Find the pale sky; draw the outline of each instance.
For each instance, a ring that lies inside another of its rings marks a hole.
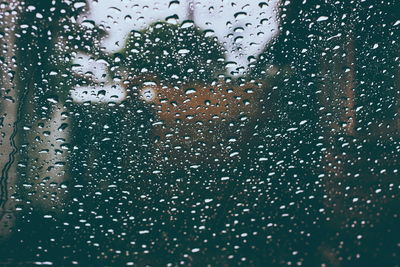
[[[240,66],[247,67],[249,56],[257,56],[271,39],[277,32],[278,25],[276,15],[276,8],[278,0],[265,1],[268,5],[258,5],[264,1],[256,1],[252,0],[246,1],[203,0],[199,1],[193,0],[195,24],[205,30],[212,30],[228,51],[227,60],[236,62]],[[87,19],[95,21],[96,24],[104,26],[109,35],[104,41],[103,45],[111,52],[118,50],[123,46],[128,33],[132,30],[139,30],[144,28],[155,21],[165,20],[165,18],[176,14],[179,18],[178,23],[188,19],[188,7],[190,0],[171,1],[167,0],[99,0],[90,2],[90,12],[87,16]],[[237,39],[236,45],[233,39]],[[241,47],[241,53],[237,50]],[[233,70],[238,66],[230,68]],[[238,28],[235,33],[234,28]]]
[[[160,0],[98,0],[89,2],[90,12],[81,17],[80,21],[87,19],[95,22],[97,26],[103,27],[108,34],[102,44],[108,52],[115,52],[124,46],[125,40],[130,31],[144,29],[150,24],[157,21],[162,21],[173,15],[178,15],[178,21],[169,21],[179,23],[188,19],[189,2],[193,2],[193,19],[196,25],[205,30],[212,30],[227,50],[226,57],[228,61],[237,62],[228,66],[228,72],[241,68],[240,74],[247,69],[249,56],[257,57],[267,44],[278,33],[278,23],[276,15],[276,11],[278,0],[266,0],[267,5],[259,5],[264,2],[251,0],[246,1],[206,0],[182,0],[178,1]],[[84,65],[83,59],[80,64]]]

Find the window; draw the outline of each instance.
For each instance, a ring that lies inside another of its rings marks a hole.
[[[399,108],[400,71],[398,1],[279,1],[211,1],[185,0],[175,1],[81,0],[9,1],[0,2],[0,96],[0,171],[0,261],[1,265],[164,266],[395,266],[399,263],[399,169],[400,134]]]

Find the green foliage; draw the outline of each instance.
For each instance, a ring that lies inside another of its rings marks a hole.
[[[121,59],[119,65],[131,75],[137,75],[149,73],[154,74],[161,80],[167,82],[172,83],[177,80],[192,81],[196,80],[209,81],[217,75],[225,72],[225,62],[223,46],[217,41],[216,37],[207,37],[203,31],[192,25],[189,27],[184,27],[185,23],[181,25],[175,25],[162,22],[158,22],[141,31],[132,31],[128,38],[124,49],[118,53],[114,55],[114,59]],[[118,63],[119,60],[113,60]]]
[[[97,27],[87,28],[76,23],[78,16],[84,12],[86,7],[75,7],[75,3],[84,3],[80,0],[66,1],[44,1],[27,0],[21,4],[23,10],[17,22],[16,56],[17,60],[17,70],[19,74],[17,78],[18,92],[28,115],[43,117],[50,116],[53,104],[47,99],[52,99],[64,103],[68,97],[70,90],[84,79],[77,79],[72,71],[73,59],[77,52],[89,53],[99,57],[99,53],[96,48],[104,32]]]

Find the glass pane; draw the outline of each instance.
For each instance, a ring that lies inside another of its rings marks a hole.
[[[279,1],[172,0],[167,1],[106,0],[8,0],[0,3],[0,171],[0,265],[165,266],[397,266],[399,262],[399,236],[400,90],[399,1]]]

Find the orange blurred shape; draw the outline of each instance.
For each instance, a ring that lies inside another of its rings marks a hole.
[[[199,82],[171,85],[165,85],[153,78],[144,77],[133,81],[132,79],[127,86],[133,94],[152,107],[157,120],[153,133],[160,138],[155,148],[159,153],[167,157],[175,163],[182,162],[198,163],[212,160],[226,158],[229,153],[232,140],[240,140],[246,137],[246,125],[257,117],[261,112],[260,103],[261,93],[265,88],[262,83],[253,82],[241,83],[220,81],[207,84]]]
[[[184,84],[174,87],[161,86],[156,83],[146,83],[139,89],[141,98],[145,101],[153,104],[158,118],[168,124],[174,124],[180,121],[187,123],[199,121],[206,123],[212,123],[220,121],[239,119],[244,116],[254,116],[257,112],[257,107],[256,103],[258,94],[260,90],[260,86],[253,83],[248,83],[240,85],[233,85],[223,82],[207,85],[199,83]]]

